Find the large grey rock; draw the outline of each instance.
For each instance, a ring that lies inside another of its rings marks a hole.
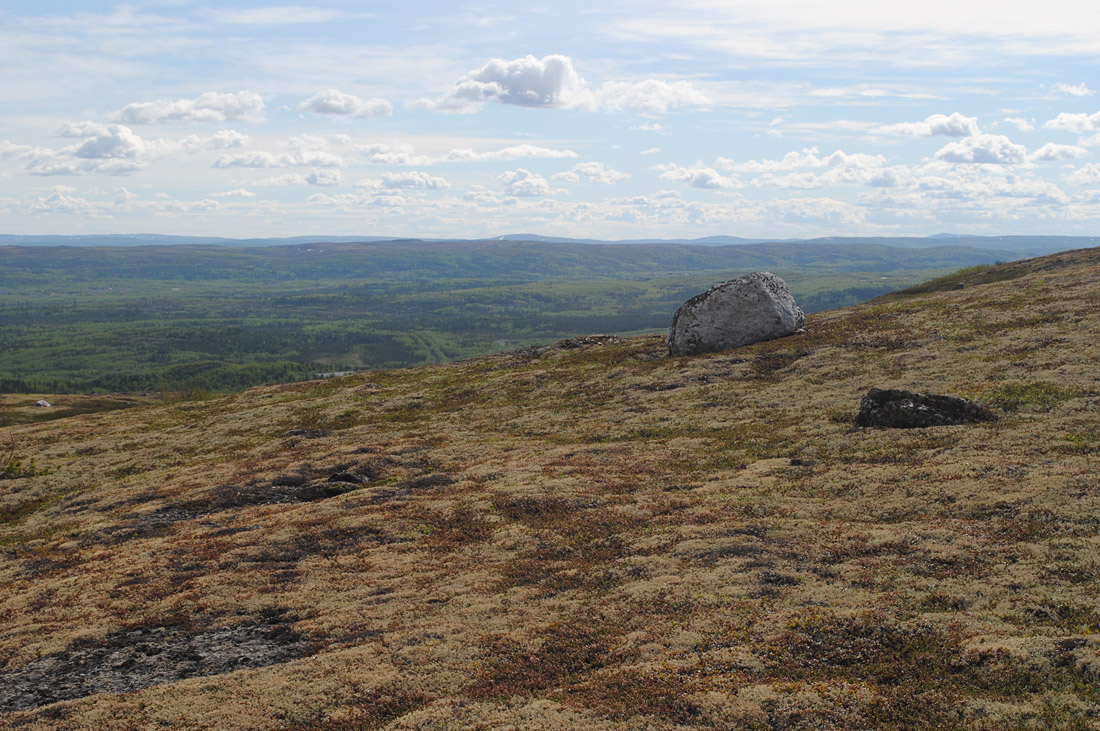
[[[786,283],[774,274],[767,272],[756,272],[737,279],[721,283],[686,301],[676,312],[669,327],[665,340],[671,355],[686,355],[725,350],[792,334],[804,327],[805,315],[795,302]]]

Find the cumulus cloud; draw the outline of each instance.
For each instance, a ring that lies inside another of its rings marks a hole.
[[[910,122],[879,126],[874,131],[884,134],[918,137],[945,136],[956,137],[966,137],[979,135],[980,131],[975,117],[968,117],[956,112],[950,115],[934,114],[919,122]]]
[[[1052,129],[1059,129],[1079,133],[1093,131],[1100,131],[1100,111],[1091,115],[1083,113],[1061,113],[1055,118],[1044,123],[1042,127]]]
[[[1052,143],[1047,143],[1031,154],[1028,159],[1032,161],[1063,161],[1077,159],[1088,156],[1089,152],[1085,147]]]
[[[252,151],[240,153],[221,155],[213,162],[213,167],[218,168],[242,167],[247,168],[272,168],[302,166],[336,167],[342,165],[342,157],[322,150],[301,148],[286,152]]]
[[[443,190],[450,187],[449,182],[444,178],[421,171],[410,171],[395,173],[385,173],[381,179],[366,179],[358,181],[355,186],[359,188],[374,189],[416,189]]]
[[[566,191],[556,189],[552,189],[547,180],[541,176],[523,168],[510,171],[506,171],[498,176],[497,180],[503,185],[507,195],[522,197],[544,196]]]
[[[629,174],[605,166],[601,163],[594,161],[576,164],[570,171],[556,174],[552,178],[569,182],[578,182],[581,175],[585,176],[592,182],[608,184],[615,184],[631,178]]]
[[[212,193],[207,197],[211,198],[247,198],[256,197],[257,193],[241,188],[234,189],[234,190]]]
[[[379,98],[362,99],[353,95],[343,93],[336,89],[326,89],[299,104],[299,109],[321,115],[336,116],[346,116],[356,118],[369,118],[391,115],[393,110],[392,104],[387,100]]]
[[[308,184],[305,175],[298,173],[289,173],[248,181],[249,184],[255,186],[280,186],[303,185]]]
[[[311,185],[320,186],[335,186],[340,184],[342,180],[342,176],[340,170],[336,168],[316,168],[305,178],[306,182]]]
[[[606,109],[616,111],[626,108],[631,108],[653,113],[663,113],[676,106],[704,106],[713,103],[705,94],[686,81],[669,82],[653,79],[635,83],[609,82],[600,87],[596,94],[597,104]]]
[[[727,171],[747,173],[757,173],[787,171],[803,168],[849,168],[870,169],[882,167],[886,164],[886,158],[881,155],[873,155],[862,153],[846,153],[839,149],[824,157],[819,157],[817,146],[797,151],[788,152],[782,159],[749,160],[741,163],[725,158],[718,158],[717,165]]]
[[[542,158],[557,159],[578,157],[576,152],[566,149],[548,148],[526,143],[488,151],[476,151],[466,148],[452,149],[445,154],[436,156],[417,154],[412,147],[405,145],[393,145],[381,143],[358,146],[357,151],[370,163],[380,164],[425,166],[443,163],[512,160],[524,158]]]
[[[215,150],[216,149],[228,149],[242,146],[250,140],[248,136],[230,129],[223,129],[201,142],[205,149]]]
[[[629,108],[650,112],[664,112],[673,106],[710,104],[709,98],[689,82],[649,79],[634,83],[610,82],[593,91],[577,72],[568,56],[553,54],[539,59],[532,55],[510,60],[495,58],[460,78],[452,90],[439,101],[429,105],[441,112],[468,113],[476,111],[488,102],[535,108],[565,108],[591,110],[601,108],[614,111]]]
[[[82,198],[69,196],[58,191],[47,197],[38,197],[31,202],[31,210],[36,213],[82,215],[87,215],[94,212],[94,207]]]
[[[732,189],[744,187],[744,183],[735,176],[725,176],[712,168],[699,165],[694,167],[683,167],[673,164],[655,166],[663,171],[660,176],[661,179],[680,182],[693,187],[708,189]]]
[[[493,59],[459,79],[454,88],[435,107],[441,111],[452,112],[474,112],[487,102],[494,102],[529,107],[566,107],[585,106],[592,102],[584,82],[576,72],[569,57],[561,55],[549,55],[541,59],[530,55],[515,60]]]
[[[660,152],[660,147],[652,147],[647,149],[640,152],[639,154],[644,155],[649,155],[656,154]]]
[[[0,157],[25,157],[34,155],[36,151],[34,147],[14,143],[8,140],[0,140]]]
[[[1051,88],[1056,92],[1075,97],[1092,96],[1095,92],[1089,89],[1083,81],[1081,84],[1072,85],[1065,83],[1057,83]]]
[[[1034,130],[1035,128],[1034,124],[1028,120],[1018,117],[1005,117],[1004,121],[1015,126],[1019,130],[1025,132]]]
[[[87,140],[75,150],[74,155],[80,158],[91,159],[114,158],[135,158],[146,150],[144,141],[129,128],[123,125],[113,124],[99,130],[97,135]]]
[[[116,121],[131,124],[156,124],[186,122],[222,122],[233,119],[255,118],[263,111],[264,103],[260,95],[250,91],[241,91],[236,93],[206,92],[195,99],[161,100],[129,104],[114,116]]]
[[[126,175],[142,169],[146,166],[145,158],[154,152],[152,147],[125,125],[99,125],[95,123],[74,123],[59,130],[66,136],[86,136],[83,142],[58,150],[43,148],[27,148],[12,152],[29,161],[24,170],[30,175],[42,176],[95,174],[112,175]]]
[[[511,160],[526,158],[550,158],[554,159],[578,157],[577,153],[571,150],[542,147],[530,144],[523,144],[480,153],[467,149],[453,149],[438,160],[447,162],[470,161]]]
[[[1094,185],[1100,182],[1100,164],[1094,163],[1089,163],[1073,171],[1065,176],[1066,181],[1073,185]]]
[[[299,6],[273,6],[252,8],[243,10],[221,10],[207,11],[208,16],[215,22],[230,24],[257,25],[280,25],[322,22],[336,18],[340,15],[339,11]]]
[[[955,163],[1015,164],[1025,162],[1027,155],[1026,149],[1023,145],[1015,144],[1008,138],[1002,135],[981,134],[956,142],[950,143],[939,150],[934,156],[938,160]]]
[[[60,137],[79,138],[84,138],[108,134],[109,130],[106,125],[90,121],[84,120],[85,121],[69,122],[65,123],[57,130],[56,135]]]

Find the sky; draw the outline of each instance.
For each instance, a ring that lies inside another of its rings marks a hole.
[[[516,233],[607,239],[704,237],[926,236],[938,233],[1100,235],[1100,5],[1093,0],[926,0],[917,4],[859,0],[708,0],[596,2],[320,2],[308,5],[170,0],[121,4],[47,1],[3,4],[0,16],[0,234],[148,233],[240,237],[342,235],[476,238]]]

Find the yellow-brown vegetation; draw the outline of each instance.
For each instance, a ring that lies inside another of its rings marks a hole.
[[[718,354],[670,359],[659,337],[593,337],[439,366],[256,389],[237,395],[91,414],[9,428],[16,458],[36,469],[0,479],[0,687],[37,661],[162,626],[188,636],[274,617],[310,649],[292,660],[1,712],[0,726],[23,728],[329,729],[538,728],[978,729],[1100,728],[1100,250],[1083,250],[1018,264],[856,307],[809,317],[806,333]],[[870,430],[852,426],[861,396],[872,386],[967,396],[994,409],[996,422],[922,430]]]

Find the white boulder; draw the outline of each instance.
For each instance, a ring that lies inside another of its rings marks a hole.
[[[794,300],[786,283],[774,274],[767,272],[757,272],[719,284],[685,302],[674,315],[666,336],[666,341],[670,354],[675,356],[720,351],[793,334],[804,326],[805,316]]]

